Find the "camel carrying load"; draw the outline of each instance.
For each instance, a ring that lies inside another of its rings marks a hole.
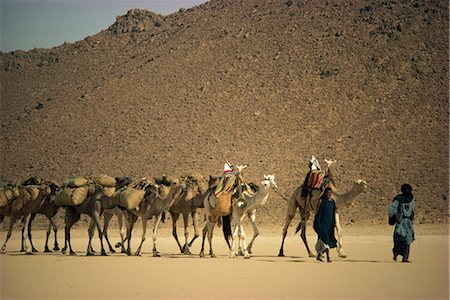
[[[146,188],[151,185],[151,181],[144,178],[138,182],[129,185],[122,188],[113,194],[112,200],[117,202],[119,206],[125,208],[129,210],[136,209],[140,204],[143,200],[146,193]]]
[[[76,206],[81,204],[87,197],[90,188],[88,179],[81,177],[71,177],[73,178],[66,179],[63,184],[62,190],[56,193],[55,202],[56,206]]]

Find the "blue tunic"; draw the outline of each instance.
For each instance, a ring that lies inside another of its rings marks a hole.
[[[335,248],[337,242],[334,234],[335,220],[335,212],[336,208],[334,200],[330,201],[323,197],[320,204],[319,208],[315,216],[314,223],[314,229],[318,235],[319,240],[320,240],[331,248]]]
[[[405,240],[408,245],[414,241],[415,237],[414,233],[413,220],[415,209],[415,199],[408,199],[402,195],[397,195],[399,196],[395,197],[393,202],[389,209],[389,218],[396,214],[398,215],[398,221],[395,225],[394,236],[397,235],[401,237]]]

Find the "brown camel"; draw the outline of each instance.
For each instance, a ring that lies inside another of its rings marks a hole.
[[[185,178],[187,185],[181,194],[170,208],[170,212],[172,219],[173,230],[172,231],[174,237],[180,249],[181,253],[187,254],[191,254],[190,248],[199,235],[198,225],[198,219],[199,209],[203,207],[203,202],[208,190],[203,187],[201,182],[187,178]],[[177,235],[177,228],[176,224],[180,214],[183,216],[185,242],[182,247]],[[194,229],[194,236],[190,242],[188,242],[189,231],[188,230],[188,220],[190,214],[192,216]],[[216,178],[210,176],[210,183],[216,181]]]
[[[121,237],[121,242],[116,245],[117,248],[121,246],[121,253],[126,253],[124,246],[126,231],[123,225],[123,221],[124,215],[123,209],[118,207],[118,202],[114,204],[114,200],[106,195],[103,195],[100,201],[101,201],[103,210],[103,220],[104,224],[103,229],[103,234],[107,243],[111,253],[116,253],[109,240],[108,235],[108,229],[110,221],[115,214],[118,220],[120,237]],[[132,179],[126,175],[122,177],[116,177],[116,186],[115,188],[117,191],[126,186],[132,183]]]
[[[225,228],[229,228],[230,224],[230,215],[233,209],[232,204],[243,197],[242,194],[242,185],[243,181],[241,171],[247,167],[247,165],[237,165],[235,170],[236,174],[236,182],[233,191],[228,193],[224,192],[218,196],[215,195],[214,189],[210,189],[210,190],[204,199],[204,209],[206,220],[206,224],[203,229],[202,236],[202,244],[199,256],[201,257],[205,257],[204,251],[206,236],[207,236],[210,248],[209,254],[211,258],[216,257],[213,250],[212,243],[213,231],[215,226],[219,221],[222,216],[223,224],[225,238],[229,249],[231,249],[228,236],[232,234],[229,232],[225,232]],[[237,199],[233,196],[235,189],[238,194]]]
[[[59,187],[55,182],[48,181],[34,177],[30,178],[22,183],[23,186],[35,185],[39,185],[44,184],[50,187],[51,191],[51,195],[47,197],[37,213],[32,213],[30,221],[28,227],[28,236],[31,244],[32,252],[38,252],[34,246],[32,240],[32,223],[37,214],[41,214],[46,216],[49,221],[49,223],[46,235],[45,249],[44,252],[52,252],[48,246],[48,242],[52,228],[53,229],[55,241],[53,250],[56,251],[60,250],[57,239],[57,226],[54,217],[57,213],[59,209],[59,206],[56,206],[54,202],[54,196]],[[25,252],[25,240],[22,238],[21,252]],[[25,228],[23,225],[22,230],[22,237],[23,237]],[[25,219],[22,220],[24,223]]]
[[[9,201],[7,205],[0,208],[0,214],[10,217],[10,223],[6,239],[0,251],[0,253],[5,253],[7,243],[12,233],[13,226],[17,219],[24,217],[23,224],[25,230],[22,231],[22,238],[24,241],[24,249],[27,254],[33,254],[32,250],[29,246],[30,241],[29,240],[30,233],[29,232],[29,225],[32,213],[37,213],[51,192],[50,188],[46,185],[31,185],[26,187],[22,186],[18,187],[19,195]]]
[[[176,179],[171,182],[170,188],[157,185],[147,187],[145,198],[140,204],[138,210],[125,210],[126,214],[127,230],[127,254],[131,256],[131,250],[130,246],[131,242],[131,235],[133,227],[139,216],[141,217],[143,231],[141,241],[139,246],[134,255],[140,256],[142,246],[146,238],[147,220],[153,218],[154,222],[153,231],[153,256],[158,258],[161,254],[157,251],[156,244],[157,233],[159,225],[162,219],[162,212],[168,212],[170,208],[181,194],[182,190],[185,186]]]
[[[65,254],[68,246],[70,251],[70,255],[76,255],[72,248],[70,230],[73,225],[80,220],[81,214],[86,214],[90,216],[91,220],[88,231],[89,235],[89,239],[86,256],[90,256],[95,254],[92,248],[92,240],[96,226],[97,228],[101,245],[101,256],[107,256],[103,243],[103,235],[100,224],[101,206],[101,197],[105,195],[102,186],[90,184],[90,190],[84,201],[80,205],[72,206],[65,206],[66,215],[65,218],[65,245],[62,250],[62,253]],[[55,196],[58,197],[58,191]]]
[[[306,199],[301,196],[303,185],[300,185],[294,192],[288,202],[288,206],[285,224],[283,230],[281,247],[278,256],[284,256],[284,243],[289,225],[295,215],[297,208],[299,209],[301,220],[297,228],[301,231],[301,237],[307,249],[309,257],[315,257],[315,255],[311,252],[306,239],[306,227],[310,214],[316,212],[322,192],[321,190],[317,189],[312,190],[311,198]],[[340,257],[346,257],[342,245],[342,232],[339,220],[338,210],[352,203],[367,187],[367,183],[360,179],[355,181],[351,190],[346,193],[342,194],[337,191],[334,186],[331,186],[334,192],[334,198],[336,205],[336,225],[335,225],[338,236],[337,250]]]

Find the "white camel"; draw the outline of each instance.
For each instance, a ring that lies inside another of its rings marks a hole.
[[[242,194],[246,204],[245,206],[241,207],[237,205],[233,205],[232,214],[232,218],[234,222],[234,227],[230,252],[230,257],[235,257],[236,255],[234,250],[238,237],[243,250],[244,258],[250,258],[249,252],[248,250],[258,234],[254,235],[248,249],[246,243],[246,235],[242,223],[245,216],[250,212],[250,219],[254,227],[255,234],[257,233],[256,222],[256,215],[255,215],[257,207],[264,205],[268,199],[269,193],[271,188],[278,188],[274,175],[264,175],[264,179],[261,183],[258,192],[252,193],[245,191]]]

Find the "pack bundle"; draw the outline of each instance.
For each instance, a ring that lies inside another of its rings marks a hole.
[[[63,183],[63,185],[64,187],[75,188],[87,186],[89,183],[88,179],[87,179],[83,177],[72,177],[68,179],[66,179]]]
[[[126,187],[117,191],[112,197],[113,201],[116,201],[120,204],[118,205],[127,209],[133,209],[137,208],[144,198],[145,194],[145,190],[132,187]]]
[[[9,204],[9,203],[20,195],[19,190],[17,187],[9,186],[7,187],[1,187],[0,190],[0,207],[3,207]]]
[[[81,177],[73,177],[64,181],[62,190],[56,194],[55,204],[59,206],[75,206],[79,205],[85,201],[89,192],[90,187],[89,186],[89,180],[85,178]]]
[[[99,176],[95,176],[92,178],[93,182],[97,184],[102,186],[104,192],[107,197],[112,197],[116,190],[116,178],[105,175],[97,175]]]

